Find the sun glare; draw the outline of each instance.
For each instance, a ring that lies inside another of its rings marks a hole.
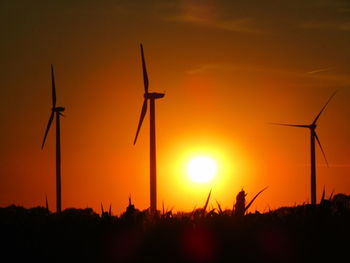
[[[217,165],[215,161],[212,158],[203,156],[198,156],[194,158],[188,163],[187,170],[187,172],[189,177],[193,182],[200,183],[205,183],[211,181],[215,176],[217,172]]]

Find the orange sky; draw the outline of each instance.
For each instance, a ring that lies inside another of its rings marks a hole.
[[[253,208],[261,211],[310,200],[309,131],[268,125],[269,122],[310,123],[333,92],[338,89],[338,93],[320,119],[317,132],[330,164],[328,169],[317,147],[317,186],[318,200],[325,184],[329,194],[333,188],[337,192],[350,193],[350,127],[349,123],[350,73],[350,3],[345,0],[312,0],[302,3],[291,1],[248,1],[176,1],[101,1],[54,1],[33,4],[26,1],[15,0],[0,3],[0,124],[0,206],[16,204],[28,207],[44,204],[46,193],[52,210],[55,206],[55,186],[54,129],[50,131],[44,151],[40,147],[51,106],[50,81],[50,63],[55,65],[58,104],[67,107],[61,123],[62,143],[62,207],[92,207],[98,211],[100,202],[107,206],[111,203],[117,215],[124,210],[130,192],[136,206],[141,209],[148,208],[149,201],[149,120],[147,115],[136,146],[132,145],[143,99],[143,87],[139,43],[144,44],[151,91],[166,92],[165,98],[156,102],[158,185],[158,207],[164,199],[165,205],[180,210],[188,210],[204,204],[208,191],[212,188],[212,205],[217,199],[224,208],[231,208],[237,193],[243,187],[248,193],[248,201],[265,186],[270,186],[254,203]],[[199,186],[190,182],[184,173],[186,162],[191,156],[202,153],[212,155],[219,163],[219,173],[214,183]]]

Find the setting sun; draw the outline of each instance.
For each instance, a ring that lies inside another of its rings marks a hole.
[[[201,183],[205,183],[211,181],[215,176],[217,172],[217,165],[215,161],[212,158],[203,156],[198,156],[194,158],[188,163],[187,170],[188,175],[193,182]]]

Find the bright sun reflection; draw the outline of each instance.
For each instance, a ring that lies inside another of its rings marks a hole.
[[[205,183],[211,181],[215,176],[217,172],[217,165],[215,161],[212,158],[204,156],[198,156],[194,158],[188,163],[187,170],[188,175],[193,182],[200,183]]]

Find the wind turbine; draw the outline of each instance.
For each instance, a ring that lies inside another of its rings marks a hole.
[[[142,43],[141,45],[140,43],[143,74],[144,84],[144,101],[142,107],[141,113],[135,138],[134,141],[135,146],[141,126],[145,116],[147,112],[147,108],[148,100],[150,101],[150,211],[151,215],[155,215],[157,211],[157,201],[156,178],[156,145],[155,122],[155,100],[162,98],[166,95],[163,93],[155,93],[157,92],[150,93],[148,89],[148,78],[143,49]]]
[[[319,113],[310,125],[302,125],[288,124],[276,123],[272,123],[270,124],[278,125],[294,127],[303,128],[308,128],[310,131],[311,161],[311,203],[312,205],[316,205],[316,161],[315,144],[315,140],[316,140],[320,148],[326,162],[326,163],[328,167],[328,163],[323,149],[319,139],[316,132],[317,122],[320,116],[325,109],[328,104],[335,95],[337,92],[336,90],[330,97]]]
[[[46,139],[53,120],[56,114],[56,209],[57,213],[61,213],[61,154],[60,147],[61,149],[60,142],[60,116],[63,116],[62,112],[66,109],[64,107],[56,106],[56,94],[55,85],[54,72],[53,65],[51,65],[52,90],[52,106],[51,113],[44,136],[41,149],[42,148],[43,149]]]

